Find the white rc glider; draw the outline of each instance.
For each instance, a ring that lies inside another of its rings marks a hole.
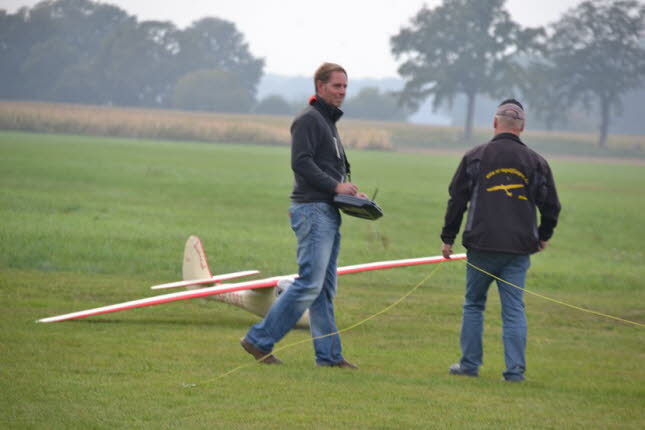
[[[63,321],[148,306],[195,298],[212,298],[242,308],[263,318],[275,300],[285,288],[277,284],[283,280],[293,280],[299,276],[295,274],[279,276],[236,283],[222,284],[219,282],[260,273],[256,270],[252,270],[212,276],[201,241],[197,236],[190,236],[185,247],[183,263],[183,281],[153,286],[152,289],[162,289],[188,287],[187,291],[167,294],[101,307],[41,319],[36,322],[46,323]],[[435,263],[467,258],[465,254],[454,254],[449,260],[439,256],[377,262],[342,267],[338,267],[338,275],[357,273],[367,271]],[[308,310],[297,323],[301,327],[309,327]]]

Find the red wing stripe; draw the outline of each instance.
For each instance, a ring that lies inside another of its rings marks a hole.
[[[393,260],[380,262],[375,262],[350,266],[338,267],[338,274],[340,275],[356,273],[367,271],[392,268],[411,266],[416,265],[437,263],[447,261],[466,259],[466,254],[453,254],[450,259],[446,259],[441,256],[416,258],[412,259]]]
[[[38,322],[48,323],[80,318],[142,307],[207,296],[242,290],[274,287],[282,277],[275,277],[257,281],[251,281],[234,284],[230,284],[222,286],[218,286],[163,295],[121,303],[77,312],[46,318],[38,320]]]

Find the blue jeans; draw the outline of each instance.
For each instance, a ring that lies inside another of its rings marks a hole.
[[[506,369],[503,374],[506,380],[522,380],[526,369],[525,356],[527,333],[527,324],[523,299],[526,274],[530,264],[530,256],[505,253],[470,250],[466,253],[469,262],[496,276],[522,288],[521,290],[497,280],[502,312],[504,354]],[[484,313],[488,289],[494,278],[468,265],[466,276],[467,280],[460,341],[462,354],[460,362],[461,368],[467,372],[477,373],[483,362],[483,348],[482,344]]]
[[[338,209],[327,203],[315,202],[313,203],[292,203],[289,210],[292,228],[296,235],[298,244],[297,253],[297,261],[299,268],[299,275],[290,287],[283,292],[272,306],[263,320],[253,326],[246,335],[246,340],[265,353],[271,352],[275,344],[283,338],[294,326],[305,311],[309,308],[311,334],[314,338],[334,333],[333,335],[314,340],[316,362],[320,365],[331,365],[343,361],[341,343],[335,323],[333,300],[336,293],[337,263],[341,237],[340,233],[341,217]]]

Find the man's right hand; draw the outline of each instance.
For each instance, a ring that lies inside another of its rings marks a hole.
[[[351,183],[348,182],[344,183],[338,183],[335,189],[336,194],[341,194],[356,195],[358,191],[358,187]]]
[[[442,250],[442,254],[444,258],[449,259],[450,259],[450,255],[452,254],[452,246],[451,244],[443,243]]]

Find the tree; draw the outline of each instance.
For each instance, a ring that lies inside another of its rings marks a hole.
[[[345,102],[343,109],[349,118],[356,118],[374,120],[397,121],[404,121],[408,118],[406,109],[399,106],[395,98],[390,94],[384,92],[383,95],[377,87],[365,87],[360,90],[358,94]]]
[[[541,57],[534,57],[529,60],[529,64],[527,68],[526,78],[521,85],[523,95],[528,102],[531,111],[535,113],[536,119],[542,119],[547,130],[553,130],[558,125],[564,125],[568,122],[565,114],[569,108],[568,101],[563,98],[558,96],[558,92],[553,83],[558,79],[553,68],[545,63]]]
[[[14,15],[2,14],[1,19],[10,25],[0,27],[0,44],[7,55],[2,58],[3,80],[15,85],[14,97],[47,100],[57,100],[59,96],[51,91],[68,68],[87,67],[100,47],[104,37],[125,22],[132,20],[125,12],[116,7],[85,0],[58,0],[40,2],[31,9],[22,8]]]
[[[245,113],[249,112],[255,101],[247,86],[234,75],[229,72],[217,69],[207,69],[188,73],[179,80],[174,90],[173,98],[174,106],[183,109],[209,111],[235,113]]]
[[[545,72],[548,77],[549,99],[552,103],[542,103],[538,105],[543,113],[547,108],[556,111],[558,107],[564,112],[575,105],[581,105],[588,110],[596,106],[600,114],[599,136],[598,145],[605,148],[607,139],[612,110],[622,108],[621,99],[625,93],[642,85],[645,74],[645,6],[636,1],[628,0],[588,0],[566,13],[559,21],[552,25],[544,64]]]
[[[169,106],[172,92],[178,80],[184,72],[178,62],[177,56],[179,51],[179,32],[171,22],[147,21],[123,26],[118,30],[106,36],[100,51],[96,54],[94,71],[95,79],[100,80],[103,93],[102,101],[120,105],[141,106]]]
[[[399,33],[391,38],[392,52],[396,59],[406,59],[397,71],[406,81],[404,88],[400,93],[400,102],[415,110],[428,96],[433,95],[433,109],[437,109],[446,102],[451,106],[456,95],[462,93],[467,97],[467,108],[464,137],[467,142],[471,139],[476,98],[478,94],[487,94],[493,97],[507,97],[515,84],[521,80],[523,69],[517,62],[518,54],[540,50],[540,38],[544,33],[543,29],[522,28],[511,19],[509,14],[504,8],[505,0],[445,0],[443,4],[434,9],[423,7],[411,21],[410,27],[401,29]]]
[[[610,133],[613,131],[624,134],[635,134],[645,135],[645,122],[642,120],[645,115],[645,108],[642,101],[645,100],[645,81],[640,88],[627,92],[623,97],[622,101],[623,109],[618,115],[613,115],[610,127]]]
[[[182,32],[179,39],[180,49],[177,60],[184,66],[184,73],[197,70],[216,69],[235,75],[240,82],[247,87],[254,99],[258,83],[262,75],[264,60],[252,56],[242,34],[236,28],[234,23],[214,17],[199,19]]]
[[[28,22],[28,8],[22,8],[15,14],[7,14],[4,10],[0,10],[0,77],[0,98],[20,98],[26,87],[22,78],[21,70],[26,57],[25,53],[29,51],[34,44],[37,37],[35,33],[36,28],[31,28]]]

